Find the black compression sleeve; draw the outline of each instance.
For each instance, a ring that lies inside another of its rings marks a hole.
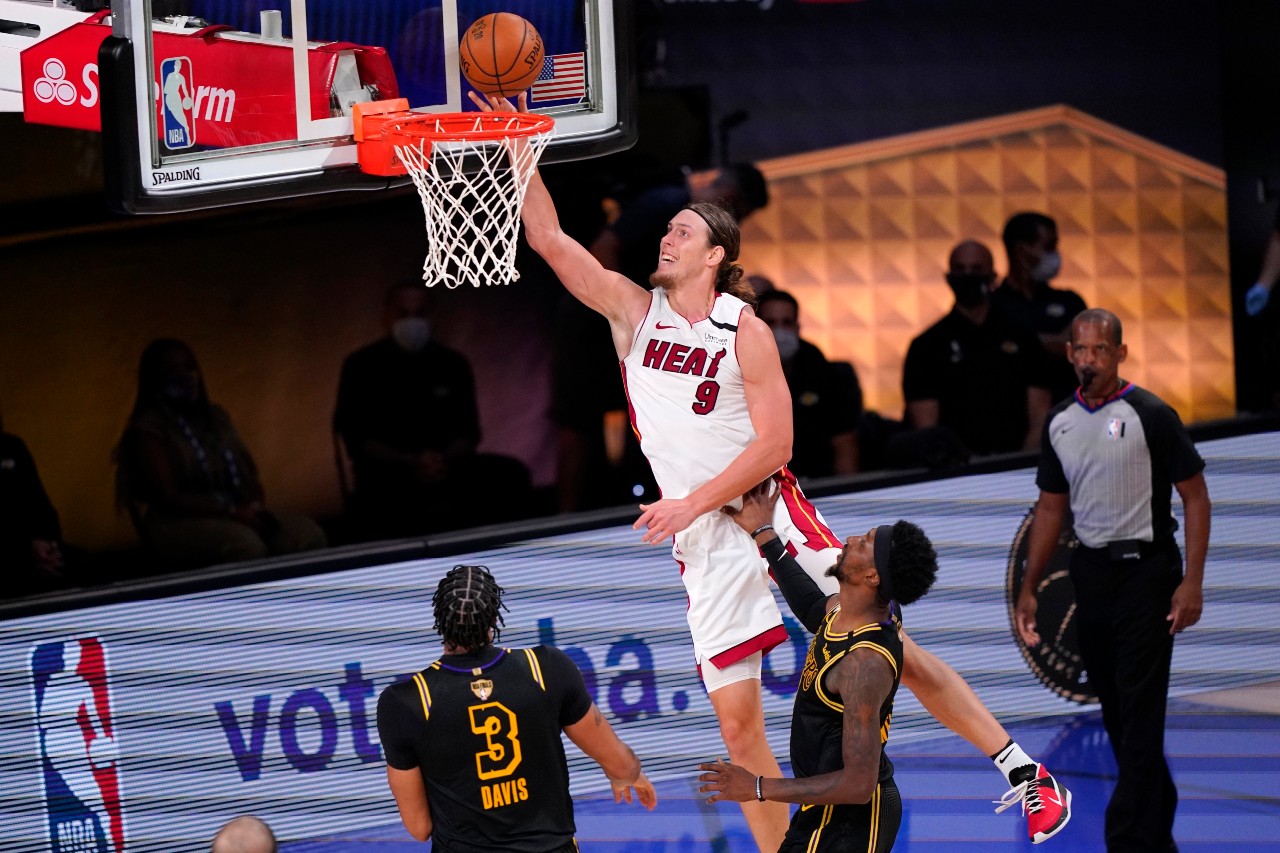
[[[828,598],[787,550],[781,538],[775,538],[762,545],[761,549],[769,564],[776,582],[793,613],[811,633],[816,633],[827,610],[826,605]]]

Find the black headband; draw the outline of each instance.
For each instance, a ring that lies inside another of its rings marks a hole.
[[[876,533],[874,541],[874,560],[880,580],[880,587],[883,597],[887,600],[893,601],[893,593],[889,571],[893,529],[893,525],[881,525],[876,528]]]

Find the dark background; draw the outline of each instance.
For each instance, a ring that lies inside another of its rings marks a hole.
[[[801,3],[794,0],[634,0],[640,72],[640,143],[624,155],[548,167],[547,176],[563,206],[589,209],[602,192],[636,183],[642,173],[782,156],[1062,103],[1226,170],[1232,288],[1237,304],[1256,275],[1280,187],[1280,83],[1275,68],[1280,46],[1280,4],[1273,2],[1101,2],[1097,0],[865,0],[849,3]],[[137,354],[149,338],[173,334],[195,342],[215,399],[226,404],[263,466],[268,488],[300,508],[324,517],[338,504],[327,423],[338,366],[346,352],[379,334],[378,311],[385,285],[418,270],[425,247],[417,198],[399,191],[377,198],[339,196],[173,217],[127,218],[108,211],[101,195],[103,165],[97,135],[23,124],[20,115],[0,115],[0,354],[0,407],[8,429],[28,439],[71,537],[93,546],[125,543],[132,534],[109,507],[110,450],[131,401]],[[542,458],[552,449],[529,439],[530,422],[542,416],[546,390],[521,381],[499,355],[504,333],[528,336],[524,368],[542,371],[559,286],[536,273],[500,293],[435,293],[443,318],[440,336],[477,362],[484,426],[490,447]],[[1236,320],[1237,398],[1242,411],[1265,408],[1250,349],[1265,330],[1249,320]],[[503,311],[510,322],[500,335],[488,318]],[[544,458],[533,467],[545,486],[549,467]]]

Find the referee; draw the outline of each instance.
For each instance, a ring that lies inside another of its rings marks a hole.
[[[1118,766],[1117,782],[1105,814],[1107,851],[1176,851],[1172,833],[1177,794],[1164,754],[1166,704],[1174,635],[1195,624],[1201,616],[1203,571],[1209,536],[1211,507],[1203,472],[1204,464],[1176,413],[1155,395],[1120,378],[1118,372],[1127,355],[1119,319],[1109,311],[1090,308],[1074,318],[1067,350],[1081,387],[1049,413],[1036,481],[1041,491],[1030,534],[1025,576],[1016,607],[1016,628],[1029,647],[1040,642],[1036,627],[1037,590],[1069,504],[1080,545],[1072,553],[1069,570],[1076,597],[1076,622],[1083,664],[1101,703],[1103,719]],[[1171,488],[1176,488],[1185,506],[1186,574],[1174,535],[1177,525],[1171,511]]]
[[[378,731],[387,759],[387,777],[404,826],[417,841],[433,840],[433,850],[449,853],[577,853],[573,807],[561,730],[607,773],[616,801],[632,801],[632,787],[641,803],[652,811],[657,796],[633,751],[622,742],[593,703],[579,671],[565,654],[547,645],[524,650],[497,647],[503,591],[484,566],[454,566],[440,582],[433,599],[435,628],[442,636],[445,655],[409,680],[390,685],[380,696],[377,715]]]

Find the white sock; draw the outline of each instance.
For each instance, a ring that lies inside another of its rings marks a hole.
[[[992,758],[995,765],[1002,773],[1012,786],[1034,778],[1036,762],[1027,755],[1017,743],[1010,739],[1009,743]]]

